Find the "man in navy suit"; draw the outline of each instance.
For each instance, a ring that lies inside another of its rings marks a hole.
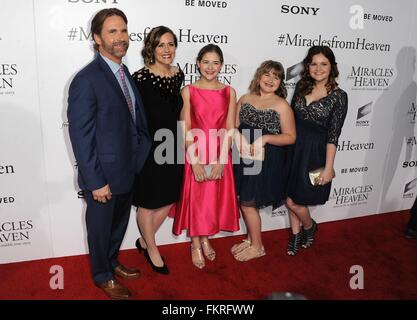
[[[130,291],[116,280],[115,275],[127,279],[139,277],[139,271],[125,267],[119,263],[117,257],[128,223],[131,206],[131,192],[135,174],[141,170],[150,148],[150,139],[141,98],[127,68],[122,62],[129,45],[126,15],[118,9],[112,8],[99,11],[92,20],[91,31],[94,41],[94,47],[97,52],[96,58],[76,75],[69,88],[68,109],[69,132],[74,154],[78,165],[78,181],[80,188],[84,191],[87,204],[86,215],[87,236],[94,283],[113,299],[127,299],[131,297]]]

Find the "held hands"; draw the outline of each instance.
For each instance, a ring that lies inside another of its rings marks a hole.
[[[319,181],[318,185],[324,185],[332,181],[332,180],[335,176],[335,172],[333,168],[329,169],[324,169],[320,175],[319,177]]]
[[[222,178],[224,169],[224,165],[222,164],[211,164],[211,168],[212,166],[210,177],[209,175],[208,179],[213,180],[219,179]]]
[[[239,154],[241,157],[245,155],[250,154],[250,147],[251,145],[247,142],[246,138],[242,135],[241,135],[239,140],[237,140],[238,144],[237,146],[239,151]]]
[[[255,160],[259,160],[263,161],[264,153],[264,147],[267,143],[267,139],[262,136],[258,138],[251,144],[248,144],[245,139],[242,139],[239,151],[240,153],[240,157],[243,158]]]
[[[253,143],[249,145],[249,154],[252,156],[254,156],[260,153],[262,148],[264,147],[267,142],[266,139],[267,141],[266,137],[262,136],[258,138],[253,142]]]
[[[197,163],[192,165],[192,169],[194,174],[194,177],[197,182],[200,182],[207,181],[207,176],[206,176],[204,168],[202,164]]]
[[[98,202],[106,203],[109,199],[110,201],[112,194],[109,186],[108,184],[103,187],[99,189],[92,191],[92,195],[94,200]]]
[[[213,180],[220,179],[223,177],[224,165],[222,164],[210,164],[211,170],[210,168],[209,173],[205,171],[204,165],[200,164],[195,164],[191,166],[194,174],[194,177],[197,182],[203,182],[209,180]]]

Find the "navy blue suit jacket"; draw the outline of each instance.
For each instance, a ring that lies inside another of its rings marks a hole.
[[[151,142],[148,131],[144,109],[140,95],[126,66],[124,66],[126,77],[130,82],[136,98],[136,124],[131,115],[124,94],[115,76],[108,65],[98,53],[96,58],[78,73],[74,78],[69,88],[68,107],[67,113],[69,124],[69,132],[74,154],[78,165],[78,181],[80,189],[92,191],[109,184],[112,194],[120,194],[130,192],[133,184],[135,173],[140,172],[149,152]]]

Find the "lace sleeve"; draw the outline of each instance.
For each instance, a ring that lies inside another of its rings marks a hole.
[[[339,94],[338,92],[335,96],[334,106],[332,112],[329,122],[328,129],[328,134],[327,143],[333,144],[337,146],[339,137],[346,117],[348,104],[348,97],[346,92],[341,89]]]

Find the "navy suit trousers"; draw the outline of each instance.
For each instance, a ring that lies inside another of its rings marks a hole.
[[[94,200],[90,191],[85,191],[85,198],[87,203],[86,218],[87,235],[92,271],[93,278],[95,282],[100,283],[106,282],[114,277],[113,272],[114,268],[119,265],[118,258],[118,253],[126,231],[130,215],[132,194],[128,193],[117,195],[112,195],[111,200],[105,203],[101,203]]]

